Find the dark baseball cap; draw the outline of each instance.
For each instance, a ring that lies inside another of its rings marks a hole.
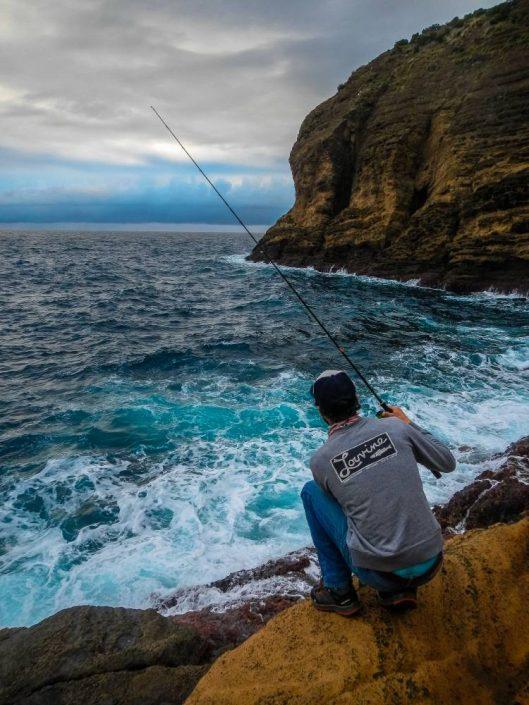
[[[355,402],[358,409],[358,401],[356,388],[354,383],[346,372],[341,370],[327,370],[318,376],[313,385],[311,391],[315,401],[316,406],[320,407],[329,408],[349,402]]]

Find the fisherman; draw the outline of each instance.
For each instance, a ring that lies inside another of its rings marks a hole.
[[[154,113],[255,244],[314,321],[321,329],[384,410],[382,421],[359,417],[358,411],[360,407],[354,383],[345,372],[331,370],[321,374],[313,386],[313,396],[323,418],[330,427],[328,441],[312,456],[311,465],[314,481],[307,483],[301,493],[309,526],[317,550],[323,579],[321,586],[312,590],[312,599],[317,608],[350,616],[361,608],[351,581],[351,572],[378,591],[380,603],[389,608],[416,606],[416,589],[434,576],[442,562],[442,539],[441,530],[427,503],[417,466],[417,461],[437,474],[455,469],[455,460],[448,448],[423,429],[412,423],[401,408],[389,407],[314,310],[249,229],[155,108],[151,106]]]
[[[329,425],[327,442],[313,454],[310,465],[314,480],[307,482],[301,493],[307,520],[320,563],[322,582],[310,592],[313,603],[317,609],[350,616],[358,612],[361,606],[351,579],[351,572],[363,583],[376,589],[380,605],[392,609],[405,609],[417,606],[417,587],[430,581],[442,565],[443,535],[425,496],[417,463],[436,473],[453,471],[456,465],[455,458],[446,446],[424,429],[412,422],[401,408],[395,407],[383,413],[380,419],[359,416],[360,405],[354,383],[345,371],[327,370],[317,378],[312,388],[315,403],[323,419]]]

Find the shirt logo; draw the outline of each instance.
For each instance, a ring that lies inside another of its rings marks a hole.
[[[331,464],[341,482],[347,481],[355,473],[398,453],[391,439],[387,433],[383,433],[349,449],[344,451],[331,459]]]

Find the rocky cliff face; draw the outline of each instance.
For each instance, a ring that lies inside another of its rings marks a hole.
[[[296,191],[295,206],[264,235],[265,250],[257,246],[251,257],[255,260],[271,258],[284,264],[346,269],[352,272],[402,279],[419,278],[422,283],[466,291],[495,287],[500,290],[529,290],[529,0],[516,0],[444,25],[431,27],[409,41],[398,42],[394,48],[353,73],[337,94],[314,109],[303,122],[290,159]]]

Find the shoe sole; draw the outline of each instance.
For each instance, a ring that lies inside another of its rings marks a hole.
[[[404,597],[387,603],[381,602],[380,603],[381,606],[387,609],[403,610],[408,609],[413,609],[417,607],[417,600],[408,597]]]
[[[323,605],[316,603],[313,599],[312,603],[317,610],[327,612],[332,612],[340,615],[346,617],[350,617],[356,615],[361,609],[361,604],[355,604],[354,606],[345,608],[341,608],[337,606],[328,605]]]

